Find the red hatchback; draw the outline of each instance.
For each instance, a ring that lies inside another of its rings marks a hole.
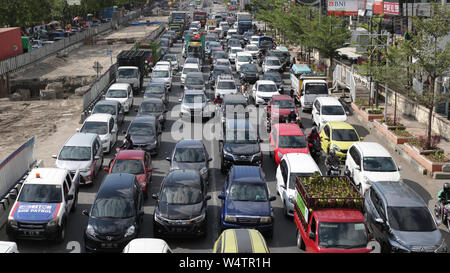
[[[152,173],[151,157],[149,153],[142,150],[120,150],[116,155],[116,156],[110,163],[110,168],[104,168],[109,174],[114,173],[125,173],[132,174],[136,175],[139,184],[144,194],[146,200],[148,196],[149,185],[151,181]]]
[[[307,141],[303,132],[300,127],[296,124],[290,123],[279,123],[273,125],[271,132],[269,141],[271,150],[270,155],[272,157],[274,157],[276,164],[279,164],[284,154],[291,153],[309,153]]]
[[[298,112],[295,106],[294,100],[288,95],[274,95],[269,103],[267,107],[267,111],[268,117],[270,117],[271,124],[277,123],[280,122],[285,122],[292,109],[294,110],[296,115],[298,116]]]

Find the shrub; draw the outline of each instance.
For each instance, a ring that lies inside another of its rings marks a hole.
[[[411,138],[408,142],[410,145],[415,146],[419,148],[424,149],[426,148],[426,142],[427,138],[424,136],[419,136],[417,137]],[[437,149],[437,146],[440,142],[440,136],[436,135],[431,137],[430,145],[432,150]]]

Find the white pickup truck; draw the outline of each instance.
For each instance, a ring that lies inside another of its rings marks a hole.
[[[326,79],[326,77],[322,76],[308,76],[299,76],[301,78],[291,77],[292,88],[294,92],[295,101],[299,102],[303,110],[312,109],[313,101],[318,97],[323,97],[329,95],[328,90],[328,85]]]
[[[119,68],[118,66],[118,71],[117,76],[116,83],[127,83],[131,85],[134,91],[135,90],[141,90],[141,77],[140,72],[138,67],[134,66],[120,66]]]
[[[9,214],[6,227],[6,231],[10,241],[15,241],[15,239],[40,239],[55,240],[60,243],[64,241],[66,233],[66,228],[69,212],[73,212],[76,208],[78,199],[79,184],[80,176],[78,171],[73,175],[67,169],[51,168],[35,168],[30,171],[17,196],[13,195],[11,196],[16,199]]]

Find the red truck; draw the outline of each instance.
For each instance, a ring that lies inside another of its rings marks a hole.
[[[206,11],[196,10],[193,14],[193,21],[198,21],[200,22],[202,27],[204,27],[206,23],[207,18],[207,14]]]
[[[372,251],[372,247],[369,247],[369,236],[368,231],[363,214],[364,199],[356,188],[346,176],[338,177],[332,177],[320,176],[317,174],[310,177],[297,177],[295,182],[296,192],[296,200],[290,200],[294,205],[294,220],[297,227],[297,247],[310,253],[367,253]]]
[[[0,41],[2,41],[0,44],[0,61],[16,56],[23,53],[22,40],[21,29],[18,27],[12,27],[10,28],[0,28]]]

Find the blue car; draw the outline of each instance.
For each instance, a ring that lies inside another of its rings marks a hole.
[[[269,192],[262,169],[258,166],[233,165],[230,170],[225,181],[223,191],[219,194],[218,198],[222,200],[222,206],[220,220],[222,230],[230,228],[253,228],[258,230],[270,238],[273,233],[273,209],[270,202],[275,200],[276,196],[269,196]]]

